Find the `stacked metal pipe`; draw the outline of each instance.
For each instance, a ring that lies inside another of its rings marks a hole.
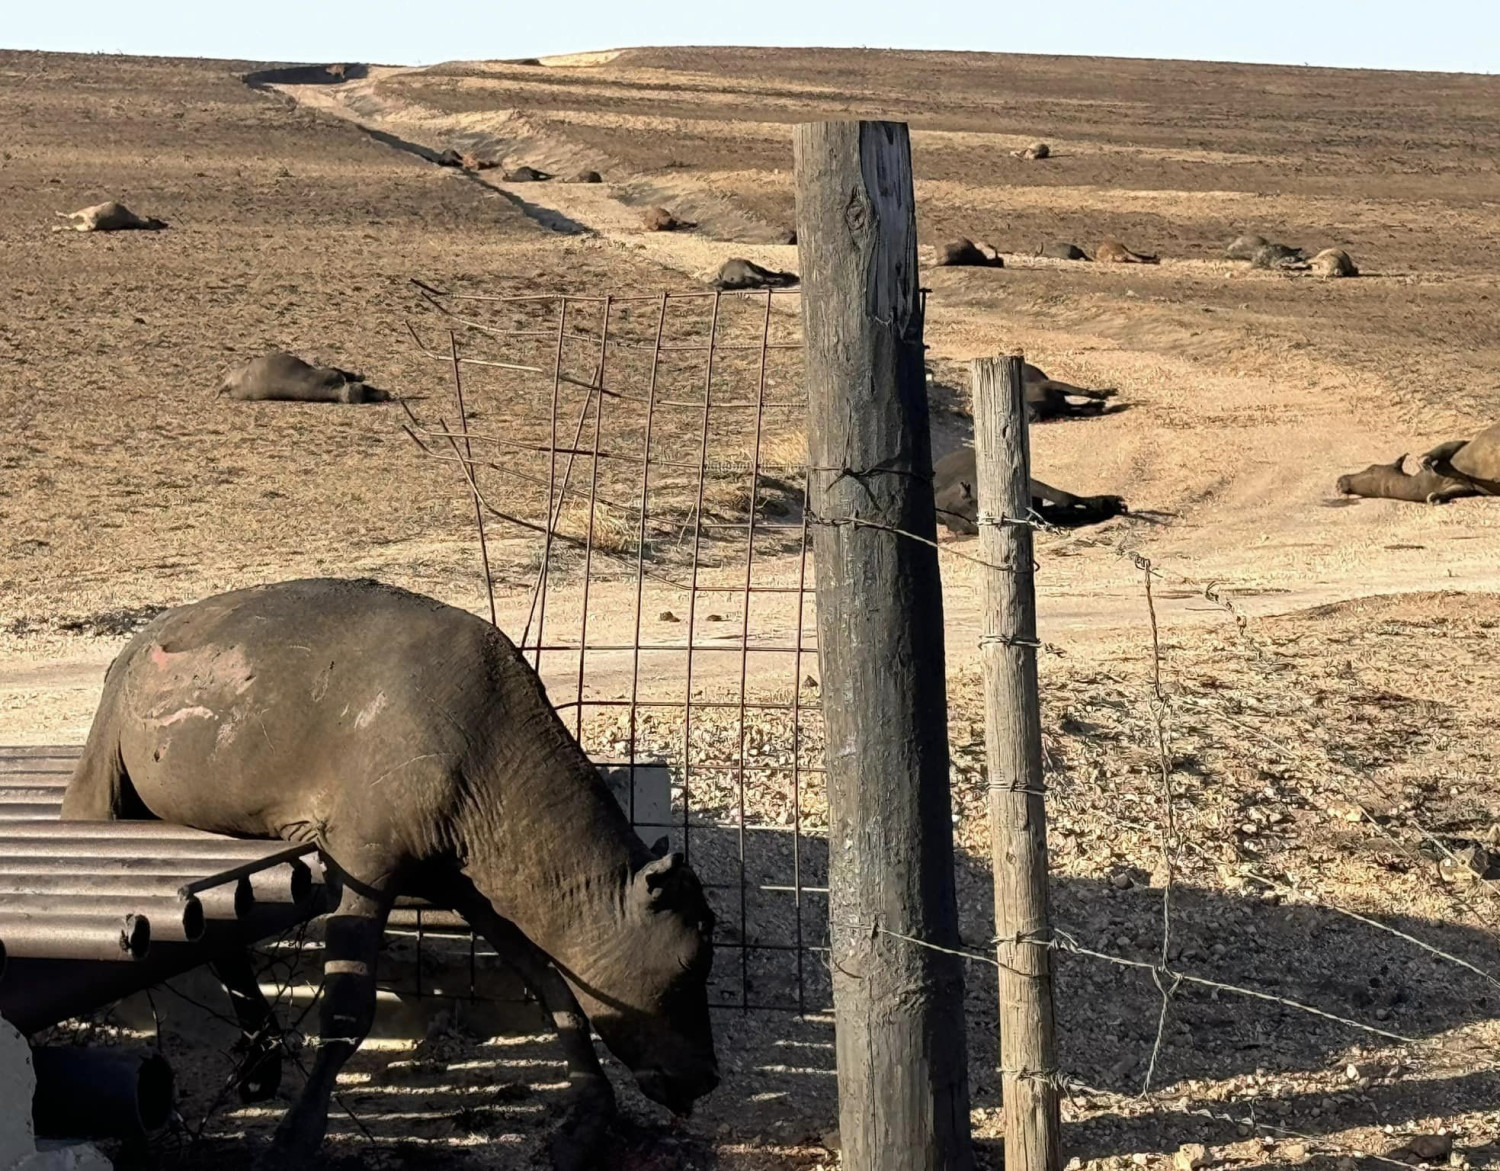
[[[0,748],[0,975],[6,958],[130,961],[144,958],[153,940],[191,943],[201,939],[211,920],[244,920],[258,903],[303,904],[312,890],[312,874],[304,858],[313,847],[275,841],[238,839],[157,821],[67,822],[60,820],[62,797],[80,751],[75,748]]]

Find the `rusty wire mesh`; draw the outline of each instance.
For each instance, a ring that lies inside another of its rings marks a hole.
[[[799,305],[794,292],[502,297],[443,290],[417,282],[424,314],[409,327],[412,340],[450,383],[450,393],[407,404],[409,435],[472,497],[490,612],[541,675],[554,705],[592,758],[617,778],[622,801],[642,838],[684,852],[703,880],[720,921],[712,1002],[720,1006],[805,1011],[827,1007],[826,812],[808,550],[807,470]]]

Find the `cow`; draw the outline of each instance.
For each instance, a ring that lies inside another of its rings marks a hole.
[[[166,612],[142,629],[111,664],[84,751],[64,794],[63,819],[153,818],[217,833],[317,844],[338,905],[326,928],[320,1046],[303,1091],[280,1122],[264,1167],[306,1165],[322,1143],[335,1079],[373,1025],[379,948],[388,913],[398,896],[417,896],[460,913],[525,980],[553,1020],[569,1065],[568,1117],[550,1141],[554,1166],[570,1171],[601,1165],[598,1146],[615,1100],[590,1039],[590,1025],[633,1074],[646,1096],[683,1115],[719,1082],[707,997],[715,919],[698,879],[679,853],[656,856],[637,836],[595,767],[556,714],[535,671],[499,629],[464,610],[372,580],[309,579],[234,591]],[[275,1019],[243,956],[219,965],[252,1051],[242,1096],[270,1097],[280,1082]]]
[[[1095,261],[1109,263],[1159,264],[1159,258],[1153,254],[1139,254],[1129,249],[1117,239],[1107,238],[1100,243],[1095,253]]]
[[[164,221],[154,218],[142,218],[120,202],[110,201],[69,213],[57,212],[56,216],[70,222],[54,226],[53,231],[106,232],[126,230],[158,231],[169,227]]]
[[[979,509],[975,451],[971,448],[960,448],[943,457],[935,466],[933,476],[935,503],[938,521],[955,534],[977,534]],[[1075,526],[1099,523],[1129,511],[1123,499],[1114,495],[1077,496],[1032,478],[1029,482],[1032,508],[1046,523],[1062,526]]]
[[[362,375],[332,367],[314,366],[287,351],[276,351],[252,360],[228,372],[221,382],[217,394],[235,401],[280,401],[357,404],[390,401],[390,393],[366,384]]]
[[[799,279],[796,274],[768,269],[743,258],[730,258],[720,267],[713,282],[715,288],[726,291],[792,287],[797,285]]]
[[[937,246],[934,264],[937,266],[971,267],[1004,267],[1004,263],[997,250],[984,242],[975,243],[966,238],[960,238]]]
[[[1309,263],[1311,271],[1325,278],[1342,278],[1359,276],[1359,271],[1349,254],[1344,249],[1328,248],[1317,253]]]
[[[679,219],[664,207],[655,206],[647,209],[642,214],[642,223],[647,231],[673,231],[689,228],[693,225]]]

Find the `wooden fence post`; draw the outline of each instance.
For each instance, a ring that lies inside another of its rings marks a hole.
[[[845,1171],[965,1171],[972,1166],[961,959],[921,944],[958,947],[949,775],[941,587],[935,547],[896,534],[895,528],[932,541],[936,535],[909,135],[904,123],[854,122],[805,123],[794,130],[794,149],[809,415],[810,487],[829,806],[829,902],[842,1156]]]
[[[1059,1115],[1050,952],[1038,944],[1051,940],[1039,705],[1032,527],[1004,522],[1008,518],[1024,520],[1030,516],[1029,449],[1022,357],[977,360],[973,365],[976,472],[981,556],[993,567],[985,571],[982,653],[986,704],[986,734],[1000,1005],[1000,1043],[1007,1171],[1057,1171],[1061,1167]]]

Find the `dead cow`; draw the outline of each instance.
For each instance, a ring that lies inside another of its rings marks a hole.
[[[1445,503],[1451,499],[1482,494],[1473,485],[1457,478],[1440,475],[1426,469],[1408,475],[1404,470],[1405,452],[1390,463],[1372,465],[1362,471],[1340,476],[1335,487],[1340,495],[1392,499],[1432,504]]]
[[[503,173],[503,181],[510,183],[541,182],[554,178],[551,174],[525,165],[512,170],[508,170]]]
[[[600,776],[553,709],[536,673],[499,629],[463,610],[377,582],[323,579],[288,582],[224,594],[160,615],[137,635],[108,669],[101,702],[63,803],[64,819],[151,818],[237,836],[317,843],[339,901],[326,932],[320,1044],[304,1088],[279,1126],[264,1166],[306,1166],[323,1140],[335,1079],[374,1021],[378,956],[386,918],[397,897],[417,896],[461,914],[527,982],[557,1027],[569,1068],[569,1115],[552,1143],[554,1166],[578,1170],[604,1165],[597,1147],[615,1099],[589,1037],[591,1025],[652,1099],[681,1114],[719,1082],[707,999],[714,919],[699,882],[680,854],[657,857],[641,842]],[[279,1082],[278,1025],[243,952],[215,966],[230,987],[257,1080],[240,1086],[262,1098],[273,1096]]]
[[[602,177],[598,171],[585,169],[578,172],[570,178],[566,182],[575,183],[594,184],[603,182]]]
[[[362,375],[331,367],[313,366],[290,352],[277,351],[254,359],[226,374],[216,394],[238,401],[278,401],[357,404],[389,401],[389,393],[366,384]]]
[[[799,279],[796,274],[768,269],[743,258],[730,258],[720,268],[713,282],[715,288],[722,290],[748,290],[791,287],[797,285]]]
[[[963,534],[977,534],[979,509],[975,451],[971,448],[961,448],[940,459],[934,469],[933,479],[937,520],[952,532]],[[1069,527],[1098,523],[1128,512],[1128,507],[1121,497],[1111,495],[1079,496],[1051,487],[1033,477],[1029,482],[1032,508],[1048,523]]]
[[[1070,261],[1089,261],[1090,257],[1078,245],[1068,242],[1055,242],[1039,247],[1035,255],[1041,257]]]
[[[1309,266],[1313,272],[1326,278],[1342,278],[1359,276],[1359,271],[1347,252],[1341,249],[1329,248],[1319,252],[1310,261]]]
[[[1115,388],[1092,389],[1080,387],[1051,378],[1036,366],[1026,362],[1023,366],[1023,381],[1029,420],[1036,422],[1064,418],[1097,416],[1111,411],[1109,401],[1118,393]],[[1081,403],[1072,399],[1084,399]]]
[[[1022,149],[1012,150],[1010,153],[1012,157],[1028,160],[1040,160],[1047,159],[1050,155],[1050,148],[1047,143],[1038,141],[1033,143]]]
[[[1159,257],[1153,254],[1139,254],[1129,249],[1117,239],[1109,238],[1102,241],[1095,253],[1095,261],[1109,263],[1159,264]]]
[[[665,208],[657,206],[646,209],[642,214],[642,223],[647,231],[673,231],[693,226],[680,220]]]
[[[1420,459],[1422,469],[1444,476],[1456,478],[1470,484],[1480,493],[1487,495],[1500,495],[1500,423],[1488,428],[1472,440],[1458,440],[1445,443],[1424,454]]]
[[[1004,267],[1004,263],[997,250],[983,242],[975,243],[966,238],[961,238],[937,246],[934,264],[938,266],[969,267]]]
[[[1309,266],[1302,249],[1276,243],[1265,243],[1256,248],[1250,258],[1251,267],[1259,269],[1305,271]]]
[[[168,225],[163,220],[139,217],[123,204],[115,201],[109,201],[70,213],[57,212],[57,217],[70,221],[66,224],[54,226],[54,231],[105,232],[127,230],[142,230],[153,231],[165,229]]]
[[[1226,256],[1231,259],[1240,260],[1251,260],[1258,249],[1267,246],[1270,242],[1266,237],[1256,234],[1244,234],[1235,238],[1226,248]]]

